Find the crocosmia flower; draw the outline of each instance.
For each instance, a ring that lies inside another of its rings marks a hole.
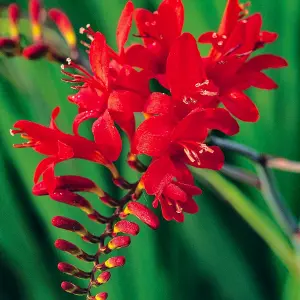
[[[49,10],[47,15],[56,25],[68,45],[68,55],[63,54],[44,38],[44,10],[39,0],[29,0],[29,16],[32,32],[33,44],[23,48],[18,30],[19,10],[15,3],[8,7],[11,36],[0,38],[0,51],[9,57],[19,55],[31,60],[41,58],[62,62],[63,81],[70,83],[74,93],[68,96],[69,101],[79,109],[72,120],[72,134],[64,133],[56,124],[59,108],[53,109],[50,125],[46,126],[25,120],[16,121],[11,135],[20,134],[26,142],[14,145],[15,148],[30,148],[45,156],[35,169],[33,194],[37,196],[48,196],[53,201],[70,206],[86,216],[85,222],[101,225],[102,233],[89,231],[87,226],[70,217],[54,216],[52,225],[77,236],[84,242],[97,245],[96,253],[87,253],[78,246],[60,238],[54,243],[57,249],[85,262],[93,263],[89,270],[84,271],[68,263],[62,262],[57,265],[60,272],[89,281],[84,287],[65,280],[61,285],[63,290],[74,295],[83,296],[90,300],[105,300],[109,295],[105,292],[94,293],[94,287],[103,287],[112,277],[113,269],[123,267],[126,261],[125,257],[115,254],[118,250],[129,246],[142,228],[135,222],[135,218],[153,230],[158,229],[161,221],[156,210],[161,209],[163,218],[168,221],[182,222],[200,210],[195,198],[202,194],[202,190],[194,183],[194,168],[208,169],[218,171],[223,167],[225,158],[221,148],[213,144],[214,139],[207,140],[217,130],[225,137],[239,134],[240,128],[237,119],[253,123],[259,119],[259,110],[245,92],[251,87],[269,90],[277,87],[276,83],[264,73],[265,69],[286,67],[287,63],[283,58],[272,54],[253,55],[255,51],[276,40],[278,34],[262,30],[262,16],[258,13],[248,15],[247,5],[240,4],[238,0],[228,0],[219,29],[201,34],[198,40],[189,32],[182,33],[184,22],[184,9],[182,0],[162,0],[155,13],[142,8],[135,8],[132,1],[126,2],[116,27],[116,49],[108,45],[105,35],[88,25],[79,31],[85,37],[83,43],[88,60],[78,56],[76,38],[70,21],[65,13],[55,8]],[[110,173],[109,177],[116,189],[122,189],[122,197],[116,199],[95,180],[76,174],[55,175],[55,166],[71,159],[79,159],[105,166]],[[136,173],[134,183],[126,180],[118,168],[124,160]],[[92,201],[85,198],[85,192],[112,210],[97,211]],[[211,44],[211,49],[206,57],[200,49],[202,43]],[[83,136],[80,129],[84,124],[90,131],[91,140]],[[130,145],[123,147],[122,133],[126,135]],[[152,201],[143,203],[141,195],[147,194]],[[130,33],[135,37],[136,43],[129,44]],[[128,148],[129,153],[125,159],[122,153]],[[148,156],[149,162],[145,165],[143,156]],[[134,27],[138,32],[131,33]],[[126,220],[129,215],[132,219]]]

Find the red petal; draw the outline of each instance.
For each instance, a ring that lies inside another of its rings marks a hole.
[[[167,184],[169,184],[172,180],[174,176],[175,172],[174,166],[172,162],[168,156],[165,156],[160,158],[153,161],[148,168],[145,174],[143,175],[142,180],[144,184],[146,191],[149,195],[160,195]]]
[[[240,76],[240,80],[236,82],[240,84],[237,86],[244,90],[252,86],[261,89],[269,90],[276,89],[278,86],[275,81],[268,76],[261,72],[249,72],[244,76]]]
[[[48,192],[49,193],[53,193],[55,189],[57,184],[55,175],[54,171],[55,163],[51,163],[53,164],[50,164],[43,174],[43,181],[45,184],[46,188]]]
[[[101,113],[100,111],[96,110],[88,110],[90,111],[85,111],[77,115],[74,120],[73,125],[73,132],[75,135],[79,135],[79,132],[78,132],[80,124],[83,122],[92,118],[98,118]]]
[[[118,89],[130,90],[139,94],[147,97],[150,93],[149,88],[149,77],[147,73],[143,71],[139,72],[134,69],[133,67],[129,66],[125,65],[127,66],[123,66],[118,75],[115,85]]]
[[[213,40],[213,35],[217,34],[214,32],[206,32],[204,33],[203,34],[199,36],[198,41],[199,43],[206,44],[211,44]]]
[[[125,59],[128,64],[146,70],[151,70],[155,72],[155,61],[151,52],[146,48],[143,45],[135,44],[127,48],[125,54]]]
[[[70,159],[74,157],[74,152],[72,148],[68,145],[58,140],[57,145],[58,145],[58,149],[57,158],[60,160],[65,160]]]
[[[187,201],[187,194],[177,185],[173,183],[168,183],[170,184],[166,185],[163,191],[164,196],[165,196],[175,201],[178,201],[183,202]]]
[[[197,168],[210,169],[215,170],[219,170],[223,167],[224,161],[224,155],[220,148],[216,146],[210,146],[209,148],[213,150],[214,152],[212,153],[204,151],[200,154],[199,153],[199,158],[201,163],[200,165],[195,162],[191,162],[185,155],[184,159],[186,163],[193,166]]]
[[[140,35],[143,36],[141,37],[146,36],[143,40],[144,43],[147,47],[147,45],[151,45],[156,40],[150,37],[158,37],[157,24],[157,15],[155,15],[149,11],[141,8],[142,9],[136,9],[135,12],[135,17],[136,25]]]
[[[139,95],[136,93],[129,91],[119,90],[117,91],[113,91],[110,95],[108,101],[108,109],[111,111],[120,112],[124,114],[129,114],[129,118],[132,114],[132,112],[141,112],[143,111],[144,103],[144,98]]]
[[[272,43],[277,40],[278,36],[278,34],[274,32],[262,31],[260,33],[260,41],[264,43]]]
[[[129,139],[131,145],[134,136],[135,130],[135,121],[134,114],[132,113],[129,115],[127,114],[125,119],[123,113],[119,113],[110,111],[110,113],[114,120],[126,134]]]
[[[159,198],[160,203],[163,217],[168,221],[171,221],[176,213],[176,212],[173,206],[172,205],[168,205],[167,200],[163,198]]]
[[[228,0],[227,3],[222,19],[218,32],[218,34],[222,35],[226,35],[230,34],[236,25],[239,19],[239,15],[241,11],[241,8],[239,4],[239,0]]]
[[[176,169],[176,177],[178,181],[186,184],[193,185],[194,183],[194,179],[193,175],[189,169],[185,164],[180,161],[176,160],[177,161],[173,161],[173,163]]]
[[[104,35],[99,32],[96,32],[94,36],[94,40],[92,41],[89,56],[90,62],[92,69],[93,73],[100,79],[104,87],[108,88],[108,84],[109,64],[109,58],[107,46],[106,41]]]
[[[54,163],[58,160],[54,157],[49,157],[44,159],[37,165],[34,175],[34,183],[36,184],[43,173],[48,169],[50,165]]]
[[[56,124],[56,120],[60,112],[60,107],[55,107],[57,108],[53,109],[51,116],[51,118],[49,128],[57,130],[59,130]]]
[[[134,6],[132,2],[133,1],[128,1],[123,10],[119,19],[116,35],[117,42],[117,46],[119,50],[119,53],[121,53],[128,38],[132,23],[132,15],[134,10]]]
[[[195,85],[204,82],[206,78],[205,72],[203,64],[197,45],[196,41],[192,35],[188,33],[184,33],[174,42],[171,48],[169,56],[167,62],[167,78],[172,95],[176,98],[181,100],[181,98],[188,95],[195,90]]]
[[[113,161],[117,160],[121,152],[122,145],[122,141],[119,133],[114,124],[113,120],[110,115],[108,111],[106,110],[103,115],[98,118],[94,123],[92,129],[95,141],[99,147],[102,154],[103,152],[104,157],[108,158],[109,160]]]
[[[134,144],[133,148],[136,153],[140,153],[148,155],[153,157],[160,156],[163,152],[167,150],[170,142],[170,136],[174,126],[173,122],[166,116],[155,116],[148,119],[143,122],[137,129],[134,140]]]
[[[172,98],[169,96],[163,93],[153,92],[147,100],[145,104],[144,112],[148,113],[149,114],[156,114],[154,115],[166,114],[170,113],[170,112],[172,108]]]
[[[183,182],[176,182],[176,183],[180,188],[182,190],[187,194],[191,196],[197,195],[201,195],[202,194],[202,190],[198,187],[194,185],[182,183]]]
[[[169,47],[175,39],[181,34],[183,26],[184,20],[184,8],[181,0],[163,0],[158,9],[159,23],[159,29],[162,35],[164,40]]]
[[[182,207],[184,212],[191,214],[194,214],[198,212],[199,210],[197,203],[193,200],[195,199],[189,198],[191,199],[187,199],[189,200],[183,203],[181,203],[181,207]]]
[[[245,63],[239,72],[256,71],[260,71],[271,68],[282,68],[287,66],[288,64],[286,60],[279,56],[274,55],[270,54],[263,54],[254,57],[249,60],[249,61]]]
[[[256,122],[259,118],[259,112],[256,106],[248,96],[247,96],[242,92],[238,90],[231,90],[225,95],[221,97],[220,98],[220,99],[224,105],[234,116],[243,121],[250,122]]]

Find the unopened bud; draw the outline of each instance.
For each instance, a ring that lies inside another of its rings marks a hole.
[[[63,290],[64,290],[69,293],[76,295],[83,295],[87,294],[88,290],[84,288],[82,288],[72,283],[68,282],[62,282],[61,286]]]
[[[125,263],[125,257],[121,256],[115,256],[117,257],[112,257],[107,260],[104,262],[104,266],[109,269],[123,266]]]
[[[91,274],[92,273],[85,272],[72,265],[68,264],[69,263],[60,262],[58,265],[58,269],[63,273],[80,278],[90,278]]]
[[[40,22],[41,14],[41,4],[39,0],[30,0],[29,3],[29,12],[32,28],[32,33],[34,41],[36,42],[40,40],[41,40],[41,35],[42,35]]]
[[[18,27],[17,27],[20,16],[20,12],[19,7],[17,4],[13,3],[14,4],[10,4],[8,8],[8,12],[10,24],[10,31],[11,37],[15,40],[19,40],[19,34]]]
[[[77,207],[81,209],[88,214],[90,214],[94,211],[90,203],[83,197],[75,193],[67,191],[59,191],[50,194],[51,199],[60,202],[73,206]]]
[[[95,296],[95,300],[106,300],[108,298],[108,294],[106,292],[102,292],[100,293]]]
[[[89,261],[89,262],[94,261],[95,257],[86,253],[74,244],[62,239],[59,239],[55,241],[55,247],[60,250],[68,253],[82,260]]]
[[[51,20],[55,23],[62,34],[67,43],[71,49],[75,50],[77,44],[76,37],[72,24],[66,14],[59,10],[54,8],[49,10],[48,14]]]
[[[36,43],[38,44],[34,44],[27,47],[23,50],[22,54],[24,58],[31,60],[39,59],[46,56],[49,50],[48,46],[42,43]]]
[[[151,228],[156,230],[159,226],[159,221],[158,217],[154,214],[154,212],[147,207],[140,203],[136,202],[130,202],[126,207],[123,212],[120,216],[125,217],[130,214],[134,215],[143,222]]]
[[[14,50],[16,49],[18,44],[14,39],[6,38],[0,38],[0,50],[4,52],[13,53],[13,49]]]
[[[135,236],[136,235],[139,233],[139,227],[136,223],[125,220],[121,220],[114,225],[113,229],[113,233],[115,234],[119,233],[123,233],[133,235]]]
[[[130,237],[128,236],[119,236],[110,240],[107,246],[110,250],[118,249],[128,247],[130,245],[131,241]]]
[[[96,193],[99,197],[100,196],[104,195],[104,192],[92,181],[84,177],[78,176],[73,176],[70,175],[66,176],[59,176],[55,177],[56,183],[56,190],[65,190],[73,192],[79,192],[84,191]],[[39,196],[43,195],[47,195],[49,194],[47,188],[47,187],[44,181],[42,181],[36,184],[35,184],[32,190],[33,194]]]
[[[111,277],[111,273],[106,271],[104,272],[103,272],[97,277],[96,282],[99,285],[103,284],[109,281],[110,277]]]
[[[60,216],[57,216],[52,219],[52,225],[58,228],[77,233],[84,240],[88,242],[94,243],[98,243],[99,242],[99,238],[98,238],[87,231],[80,223],[75,220]]]

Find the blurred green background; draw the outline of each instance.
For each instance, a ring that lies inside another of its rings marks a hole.
[[[102,289],[109,292],[109,299],[156,300],[200,299],[207,300],[298,300],[292,292],[300,288],[290,280],[287,271],[256,233],[222,200],[204,187],[204,195],[199,198],[200,212],[193,216],[187,216],[184,224],[162,222],[160,229],[155,232],[143,226],[140,234],[132,239],[131,247],[118,252],[128,258],[125,267],[112,271],[112,279]],[[52,244],[57,237],[74,241],[88,252],[95,251],[72,234],[51,227],[51,218],[56,215],[65,215],[83,222],[91,232],[99,233],[101,229],[77,210],[54,202],[46,197],[35,197],[31,196],[32,174],[41,157],[30,149],[16,150],[11,145],[19,141],[18,137],[11,138],[9,130],[17,119],[29,119],[47,125],[52,108],[58,105],[62,107],[59,123],[63,129],[70,131],[76,108],[65,99],[72,92],[69,86],[61,81],[60,65],[44,61],[29,62],[18,58],[10,59],[1,57],[0,62],[0,218],[0,300],[75,299],[61,290],[60,281],[71,279],[66,275],[61,275],[55,266],[60,261],[68,261],[86,269],[87,265],[57,251]],[[262,12],[264,19],[264,29],[278,32],[281,36],[275,44],[266,47],[264,51],[281,55],[289,61],[290,67],[271,73],[280,85],[279,89],[271,92],[249,91],[261,111],[261,120],[255,124],[241,124],[241,132],[235,139],[256,148],[260,151],[300,161],[300,147],[299,54],[300,2],[296,0],[253,0],[250,12]],[[44,0],[46,8],[59,7],[68,14],[76,30],[88,23],[105,34],[109,43],[115,47],[115,30],[119,15],[126,1],[122,0]],[[225,0],[183,0],[185,7],[185,31],[190,31],[196,36],[205,31],[217,29],[225,4]],[[104,169],[87,162],[73,161],[61,166],[58,171],[64,174],[79,174],[93,179],[107,191],[118,197],[118,191],[114,190]],[[300,216],[299,196],[300,190],[299,175],[278,172],[275,177],[288,205],[296,216]],[[238,185],[257,206],[269,213],[259,193],[253,189]],[[155,10],[160,0],[133,0],[135,6]],[[122,174],[133,180],[138,176],[123,165],[119,164]],[[248,168],[253,168],[246,162],[226,152],[228,159]],[[26,13],[27,0],[18,0]],[[150,204],[150,200],[143,197],[142,202]],[[82,133],[88,134],[87,125]],[[0,1],[1,5],[10,1]]]

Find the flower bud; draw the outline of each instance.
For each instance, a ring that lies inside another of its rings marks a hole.
[[[31,60],[39,59],[46,56],[49,51],[49,50],[48,46],[42,43],[36,43],[38,44],[34,44],[27,47],[23,50],[22,54],[24,58]]]
[[[108,294],[106,292],[102,292],[100,293],[95,296],[95,300],[106,300],[108,298]]]
[[[4,38],[0,38],[0,49],[2,52],[9,53],[13,53],[13,49],[14,50],[16,49],[18,44],[15,40],[8,38],[2,37]]]
[[[110,250],[113,250],[128,247],[130,245],[131,241],[130,237],[128,236],[119,236],[110,240],[107,246]]]
[[[69,263],[60,262],[58,265],[58,269],[63,273],[80,278],[90,278],[91,274],[92,273],[85,272],[72,265],[68,264]]]
[[[19,7],[17,4],[13,3],[14,4],[10,4],[8,8],[8,12],[10,24],[10,33],[13,40],[19,40],[19,34],[18,27],[17,27],[20,16],[20,12]]]
[[[57,216],[52,219],[52,225],[58,228],[77,233],[84,240],[88,242],[94,243],[98,243],[99,242],[99,238],[91,234],[78,222],[74,220],[65,217],[59,216]]]
[[[75,193],[67,191],[59,191],[50,194],[51,199],[60,202],[73,206],[77,207],[81,209],[88,214],[90,214],[94,211],[90,203],[83,197]]]
[[[119,233],[123,233],[133,235],[135,236],[136,235],[139,233],[139,227],[136,223],[125,220],[121,220],[114,225],[113,229],[113,233],[115,234]]]
[[[97,277],[96,281],[97,285],[100,285],[105,283],[108,282],[111,276],[111,273],[106,271],[104,272],[103,272]]]
[[[69,176],[59,176],[55,177],[56,181],[56,190],[65,190],[69,191],[74,192],[84,191],[93,192],[100,196],[104,195],[104,192],[92,181],[84,177],[68,175]],[[36,184],[35,184],[32,190],[33,194],[39,196],[43,195],[47,195],[49,194],[47,188],[47,187],[44,181],[42,181]]]
[[[29,12],[32,28],[32,33],[34,41],[36,42],[41,40],[42,33],[41,30],[40,22],[41,12],[41,4],[39,0],[30,0],[29,3]]]
[[[112,257],[107,260],[104,262],[104,266],[109,269],[117,267],[120,267],[124,265],[125,263],[125,257],[121,256],[115,256],[117,257]]]
[[[62,289],[69,293],[76,295],[83,295],[87,294],[88,290],[80,287],[72,283],[63,281],[61,285]]]
[[[75,256],[80,259],[91,262],[92,261],[94,261],[94,256],[88,254],[75,245],[67,241],[62,239],[59,239],[55,241],[55,247],[60,250],[68,253]]]
[[[76,51],[75,51],[77,43],[76,38],[76,37],[72,24],[66,14],[59,10],[54,8],[49,10],[48,14],[50,18],[57,26],[70,48],[74,51],[73,56],[76,55]]]
[[[143,222],[151,228],[156,230],[159,226],[159,221],[158,217],[154,214],[154,212],[147,207],[140,203],[136,202],[130,202],[126,207],[123,212],[120,216],[122,217],[126,217],[127,215],[132,214],[134,215]]]

